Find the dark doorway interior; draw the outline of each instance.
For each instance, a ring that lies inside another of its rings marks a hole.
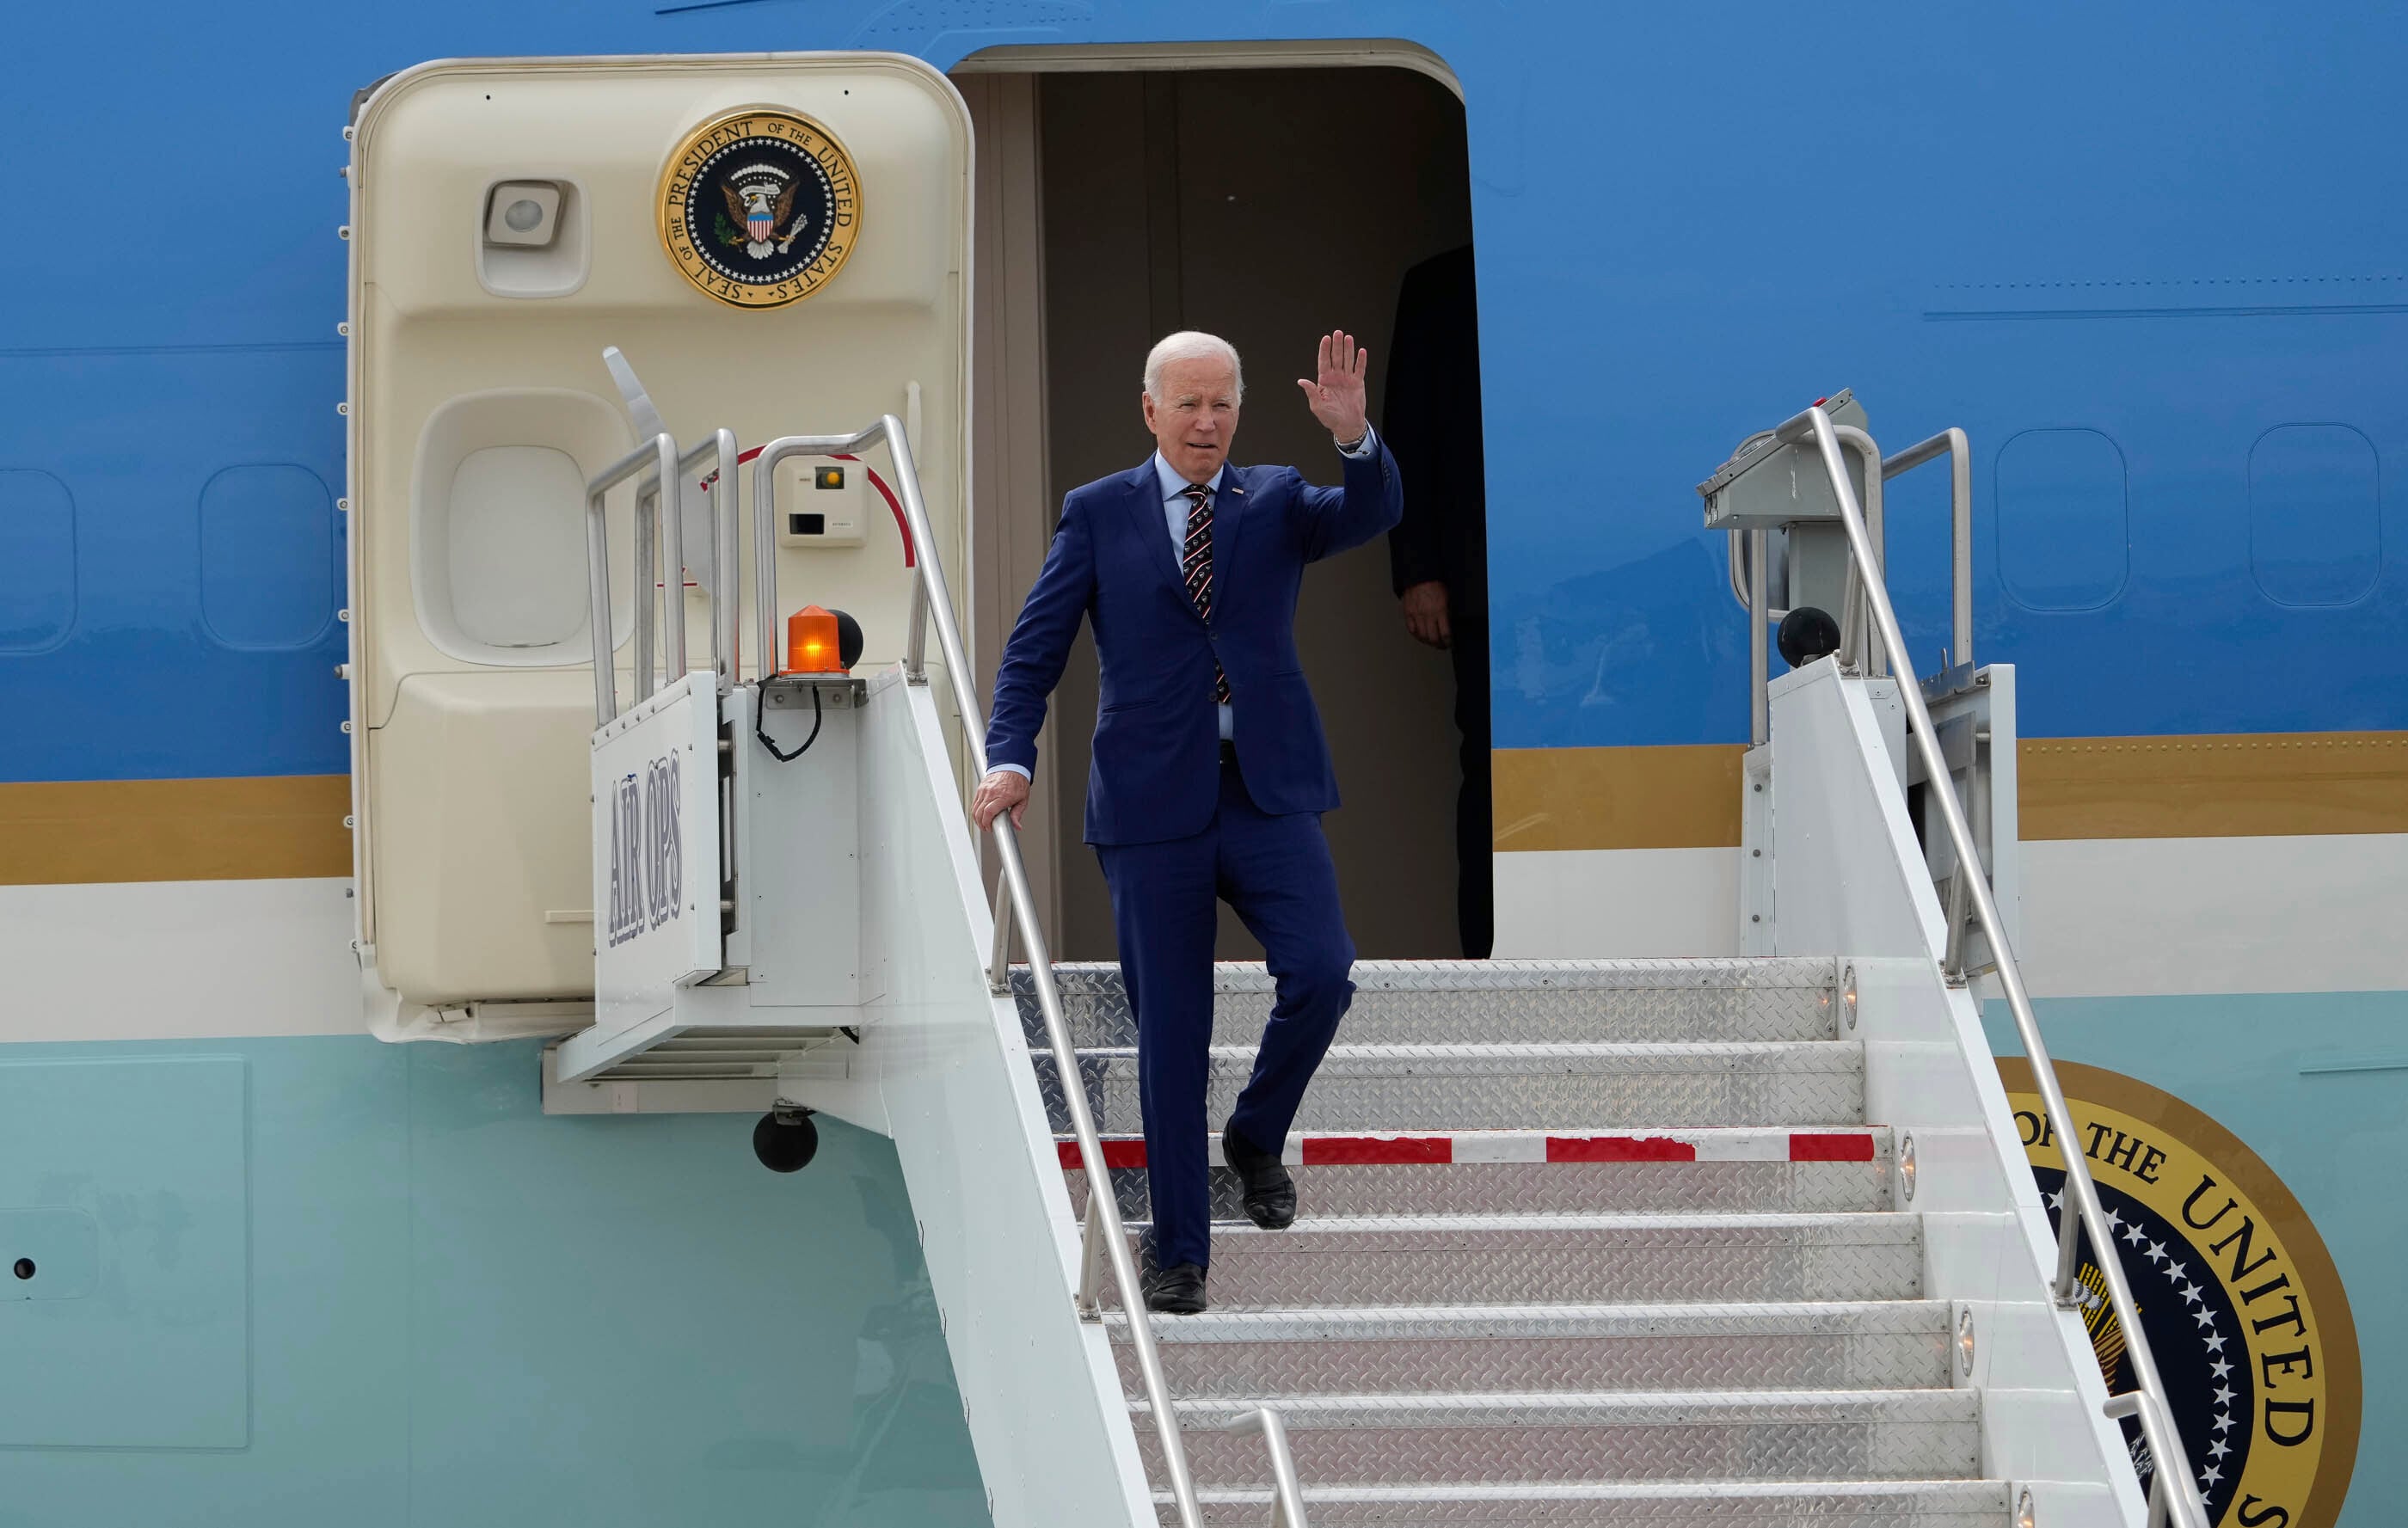
[[[1310,369],[1315,335],[1343,326],[1370,347],[1372,418],[1384,417],[1393,324],[1409,270],[1471,241],[1463,107],[1444,84],[1402,68],[1366,67],[1045,75],[1036,80],[1042,245],[1047,525],[1067,488],[1137,464],[1152,450],[1137,405],[1142,355],[1162,333],[1197,327],[1227,336],[1245,357],[1248,395],[1235,458],[1247,463],[1294,463],[1315,481],[1335,482],[1339,464],[1291,380]],[[1314,567],[1298,613],[1299,646],[1334,750],[1345,807],[1326,821],[1354,938],[1365,958],[1457,955],[1457,735],[1450,655],[1410,637],[1391,579],[1389,548],[1378,542]],[[1114,940],[1102,877],[1092,853],[1076,842],[1096,683],[1092,649],[1083,644],[1057,694],[1048,742],[1059,851],[1060,954],[1070,959],[1111,959]],[[1255,958],[1260,951],[1225,908],[1222,958]],[[1485,884],[1484,829],[1475,845]]]

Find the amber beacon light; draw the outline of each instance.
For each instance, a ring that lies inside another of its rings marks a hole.
[[[829,674],[848,671],[841,655],[838,620],[836,614],[813,604],[789,616],[787,623],[787,657],[784,672],[791,674]]]

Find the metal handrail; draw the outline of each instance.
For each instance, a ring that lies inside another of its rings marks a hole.
[[[674,682],[686,673],[687,658],[683,599],[682,477],[715,456],[719,464],[718,481],[736,484],[738,450],[733,431],[724,428],[681,456],[670,434],[658,434],[589,479],[586,487],[589,616],[597,726],[614,720],[618,711],[611,640],[605,496],[610,489],[638,476],[634,577],[635,701],[641,702],[656,691],[654,628],[656,617],[667,629],[667,671],[661,682]],[[719,693],[731,689],[738,667],[736,604],[718,570],[729,566],[743,507],[740,493],[733,486],[725,498],[712,500],[711,538],[710,635]],[[654,594],[656,564],[673,571],[657,578],[661,593]]]
[[[1894,478],[1945,453],[1951,460],[1952,639],[1949,666],[1973,664],[1971,459],[1968,438],[1963,429],[1954,426],[1882,460],[1882,478]]]
[[[1020,933],[1088,1183],[1088,1209],[1077,1307],[1081,1320],[1099,1321],[1097,1246],[1122,1292],[1131,1339],[1182,1528],[1201,1528],[1196,1489],[1130,1248],[1117,1206],[1042,932],[1034,916],[1034,901],[1016,832],[1006,813],[992,824],[1002,872],[996,910],[997,950],[1003,950],[1012,909],[1020,909]],[[764,447],[754,465],[753,512],[756,590],[764,655],[772,653],[776,606],[772,517],[773,470],[791,456],[851,454],[883,441],[895,464],[917,569],[904,664],[907,681],[926,684],[925,636],[931,618],[972,763],[979,777],[986,774],[982,712],[970,684],[968,665],[905,431],[897,418],[886,414],[878,423],[849,436],[785,436]]]
[[[609,490],[652,468],[652,475],[638,485],[635,533],[635,639],[636,699],[639,702],[653,692],[652,613],[650,590],[655,556],[654,519],[666,521],[660,535],[673,550],[682,525],[676,485],[680,468],[674,437],[663,433],[633,450],[587,483],[587,526],[589,618],[597,726],[609,722],[618,715],[610,612],[605,498]],[[674,672],[681,671],[684,646],[682,621],[670,621],[674,631]],[[667,549],[666,557],[672,567],[679,564],[678,553]],[[656,516],[652,508],[665,502],[666,513]]]
[[[1269,1455],[1273,1482],[1273,1515],[1270,1528],[1307,1528],[1301,1488],[1283,1421],[1274,1409],[1263,1406],[1223,1422],[1222,1431],[1234,1434],[1260,1431]]]
[[[2191,1466],[2165,1400],[2165,1390],[2084,1155],[2074,1121],[2047,1051],[1988,879],[1977,870],[1960,877],[1971,900],[1974,918],[1985,934],[2052,1131],[2065,1163],[2065,1197],[2073,1201],[2077,1232],[2060,1216],[2058,1264],[2052,1292],[2059,1308],[2075,1309],[2084,1303],[2075,1291],[2081,1232],[2088,1233],[2112,1306],[2122,1325],[2137,1384],[2106,1403],[2108,1417],[2138,1416],[2156,1465],[2151,1522],[2171,1521],[2180,1528],[2211,1528]],[[1814,441],[1832,488],[1873,619],[1891,651],[1903,651],[1902,636],[1840,453],[1839,433],[1822,408],[1814,406],[1786,421],[1774,433],[1786,444]],[[1982,864],[1919,684],[1899,685],[1916,750],[1935,788],[1929,793],[1962,866],[1977,867]]]
[[[1885,537],[1881,484],[1946,454],[1951,460],[1951,645],[1946,666],[1970,666],[1973,664],[1971,461],[1969,441],[1962,428],[1952,427],[1881,460],[1878,478],[1868,474],[1868,491],[1863,507],[1871,539],[1885,566]],[[1766,533],[1734,529],[1728,532],[1727,575],[1734,598],[1759,626],[1787,613],[1768,609],[1765,593],[1755,581],[1766,556]],[[1752,743],[1763,743],[1767,731],[1764,700],[1768,676],[1758,665],[1769,667],[1760,635],[1751,645]],[[1879,453],[1870,436],[1851,426],[1835,426],[1836,433],[1869,461]],[[1905,662],[1911,677],[1914,664],[1901,655],[1890,655],[1890,662]]]
[[[1842,637],[1841,652],[1843,664],[1857,665],[1867,676],[1879,678],[1888,673],[1888,653],[1875,634],[1865,630],[1870,623],[1868,604],[1859,588],[1863,580],[1852,560],[1842,601]],[[1877,468],[1881,461],[1879,447],[1869,434],[1856,426],[1836,425],[1835,432],[1842,444],[1856,452],[1867,478],[1862,508],[1879,579],[1886,579],[1886,549],[1883,475]]]

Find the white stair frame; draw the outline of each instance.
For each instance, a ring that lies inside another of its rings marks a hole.
[[[1930,879],[1868,680],[1844,676],[1828,657],[1770,683],[1772,815],[1779,850],[1771,858],[1776,954],[1843,956],[1853,968],[1856,1001],[1843,1004],[1842,1036],[1865,1043],[1866,1115],[1896,1132],[1898,1207],[1922,1215],[1927,1264],[1924,1298],[1954,1302],[1972,1317],[1972,1364],[1957,1364],[1957,1383],[1982,1387],[1985,1473],[2030,1490],[2038,1521],[2055,1528],[2137,1528],[2147,1517],[2118,1426],[2102,1412],[2108,1393],[2078,1313],[2057,1310],[2048,1296],[2057,1259],[2057,1240],[2026,1159],[1971,992],[1943,979],[1944,915]]]
[[[990,992],[982,953],[994,945],[992,917],[931,687],[906,682],[899,666],[872,681],[861,725],[861,905],[864,963],[883,963],[884,993],[860,1007],[861,1043],[840,1078],[810,1065],[808,1052],[781,1075],[779,1102],[820,1110],[894,1138],[996,1528],[1055,1528],[1068,1523],[1152,1528],[1158,1522],[1105,1326],[1078,1319],[1071,1298],[1080,1282],[1080,1232],[1012,996]]]

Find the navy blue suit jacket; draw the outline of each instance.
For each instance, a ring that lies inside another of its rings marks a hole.
[[[1294,641],[1294,616],[1305,564],[1381,536],[1398,523],[1403,505],[1398,472],[1383,441],[1369,455],[1345,461],[1342,489],[1311,486],[1294,467],[1229,467],[1213,503],[1214,616],[1209,625],[1197,613],[1182,579],[1152,460],[1068,493],[1047,560],[1021,611],[999,664],[986,747],[989,764],[1035,767],[1037,735],[1082,619],[1093,622],[1102,678],[1084,821],[1086,841],[1096,844],[1144,843],[1186,836],[1205,828],[1219,802],[1218,725],[1211,677],[1216,655],[1230,684],[1234,739],[1244,784],[1266,813],[1326,812],[1340,804],[1328,750]]]

